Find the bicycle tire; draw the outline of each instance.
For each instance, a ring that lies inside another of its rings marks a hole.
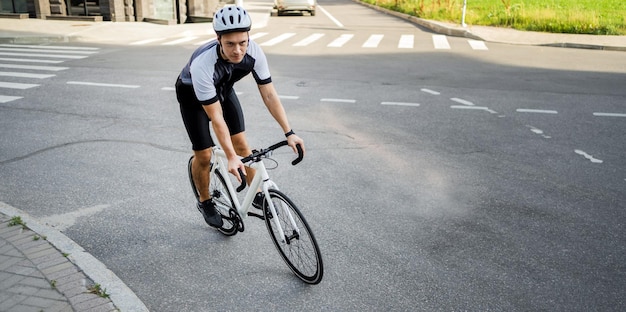
[[[273,218],[268,205],[264,202],[265,220],[266,226],[274,244],[282,258],[294,274],[303,281],[308,284],[317,284],[321,282],[323,275],[323,265],[321,253],[316,240],[306,220],[294,203],[283,193],[277,190],[269,190],[270,198],[274,204],[279,222],[285,234],[285,241],[284,243],[273,223]],[[287,209],[295,220],[297,227],[300,231],[299,236],[295,237],[295,231],[288,217]]]
[[[209,192],[215,205],[217,210],[222,216],[223,223],[222,227],[218,228],[218,231],[227,236],[235,235],[238,231],[240,226],[240,219],[237,213],[230,213],[236,211],[234,207],[231,195],[228,191],[225,181],[225,179],[217,169],[211,172],[209,188]]]

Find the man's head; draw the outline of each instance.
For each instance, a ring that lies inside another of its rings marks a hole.
[[[240,63],[246,52],[248,44],[248,32],[251,27],[251,20],[249,15],[243,8],[235,6],[228,6],[219,10],[215,15],[213,21],[213,27],[222,48],[222,56],[226,58],[226,60],[232,63]]]

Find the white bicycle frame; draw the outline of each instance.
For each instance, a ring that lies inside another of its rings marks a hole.
[[[240,203],[237,193],[229,177],[229,173],[226,168],[228,168],[228,162],[225,152],[217,145],[212,148],[212,161],[213,165],[211,171],[217,168],[224,178],[228,192],[229,192],[235,209],[239,215],[242,221],[247,217],[247,213],[253,201],[256,194],[256,190],[260,188],[264,195],[269,206],[270,211],[273,216],[277,216],[275,204],[270,199],[269,189],[273,189],[278,190],[278,186],[272,181],[271,181],[263,161],[251,161],[245,165],[251,168],[256,169],[256,173],[248,188],[244,197],[243,202]],[[281,240],[284,244],[286,241],[284,232],[277,218],[271,218],[277,230],[278,229]],[[300,232],[292,215],[289,209],[283,209],[287,214],[292,226],[299,235]]]

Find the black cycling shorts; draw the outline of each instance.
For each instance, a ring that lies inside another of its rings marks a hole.
[[[215,146],[210,134],[211,129],[209,122],[210,120],[202,105],[194,93],[193,86],[183,84],[179,78],[176,83],[176,91],[182,117],[187,132],[192,144],[192,149],[195,151],[203,150]],[[239,101],[234,90],[232,88],[229,93],[224,95],[224,99],[221,103],[224,118],[231,136],[245,131],[245,126],[243,112]]]

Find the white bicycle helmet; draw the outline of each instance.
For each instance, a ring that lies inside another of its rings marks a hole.
[[[236,6],[228,6],[219,10],[215,15],[213,20],[213,24],[214,30],[216,34],[220,35],[232,32],[238,32],[249,31],[251,27],[251,20],[249,15],[243,8]]]

